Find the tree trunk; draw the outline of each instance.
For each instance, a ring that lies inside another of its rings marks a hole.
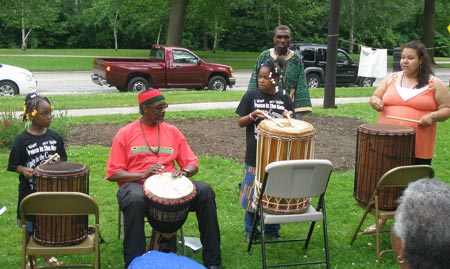
[[[428,53],[430,57],[432,63],[435,64],[434,55],[434,46],[435,36],[434,32],[435,28],[435,0],[425,0],[424,5],[424,11],[423,34],[423,41],[425,46],[430,49],[427,50]]]
[[[205,50],[205,51],[209,50],[208,41],[208,33],[207,28],[208,22],[207,18],[204,18],[203,30],[202,43],[203,50]]]
[[[335,108],[335,94],[336,76],[337,54],[338,42],[339,28],[340,0],[330,0],[330,11],[328,31],[327,60],[326,58],[326,74],[325,81],[324,108]]]
[[[353,53],[354,47],[354,18],[355,14],[354,9],[354,1],[352,0],[350,0],[350,15],[351,13],[349,20],[349,33],[350,43],[349,52],[352,53]]]
[[[169,21],[168,33],[167,38],[167,45],[182,46],[182,36],[184,25],[184,20],[189,0],[172,0],[172,6]]]
[[[22,2],[21,19],[21,33],[22,39],[21,50],[26,50],[27,48],[26,42],[25,27],[25,5],[23,0]]]
[[[214,31],[214,35],[213,52],[215,53],[217,48],[218,38],[218,20],[216,16],[215,18]]]
[[[115,16],[114,23],[113,23],[114,39],[115,49],[117,52],[118,48],[118,44],[117,27],[118,16],[119,14],[119,10],[117,9]]]

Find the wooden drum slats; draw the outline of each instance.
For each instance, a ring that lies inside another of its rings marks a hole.
[[[36,192],[81,192],[89,195],[89,169],[85,166],[81,164],[68,162],[60,162],[58,163],[51,163],[39,165],[32,174],[36,184]],[[83,215],[81,216],[36,216],[33,238],[39,243],[43,245],[58,246],[65,246],[79,244],[87,237],[88,223],[88,216]]]
[[[291,119],[292,127],[286,119],[275,119],[273,120],[264,120],[258,126],[256,164],[255,192],[253,206],[255,207],[260,195],[260,190],[264,177],[266,165],[272,162],[284,160],[311,159],[314,154],[314,147],[315,129],[311,124],[303,121]],[[302,198],[296,199],[277,197],[269,197],[265,195],[262,198],[262,203],[264,210],[273,213],[292,213],[292,214],[304,212],[310,204],[310,198]],[[279,126],[277,122],[284,127]]]
[[[378,181],[384,173],[393,168],[405,165],[410,165],[413,156],[414,148],[415,130],[409,127],[389,124],[361,124],[358,129],[355,168],[354,195],[355,199],[363,204],[367,204],[373,192]],[[381,190],[379,195],[380,209],[388,210],[392,210],[396,209],[396,201],[401,194],[404,188],[389,188],[391,189]]]

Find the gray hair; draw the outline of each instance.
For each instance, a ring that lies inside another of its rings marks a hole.
[[[450,264],[450,186],[438,180],[426,178],[410,183],[399,200],[400,202],[395,214],[395,222],[393,228],[393,232],[404,242],[405,248],[405,259],[411,268],[447,268]]]

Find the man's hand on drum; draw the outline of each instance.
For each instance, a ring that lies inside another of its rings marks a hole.
[[[173,170],[171,173],[172,177],[176,177],[187,176],[187,173],[185,171],[179,170]]]
[[[162,164],[155,164],[151,166],[147,169],[146,174],[146,178],[159,173],[164,167]]]

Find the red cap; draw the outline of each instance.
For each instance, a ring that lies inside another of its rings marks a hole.
[[[161,92],[157,89],[153,88],[154,89],[149,89],[145,91],[140,93],[138,96],[138,101],[139,105],[150,104],[159,100],[161,100],[165,99]]]

